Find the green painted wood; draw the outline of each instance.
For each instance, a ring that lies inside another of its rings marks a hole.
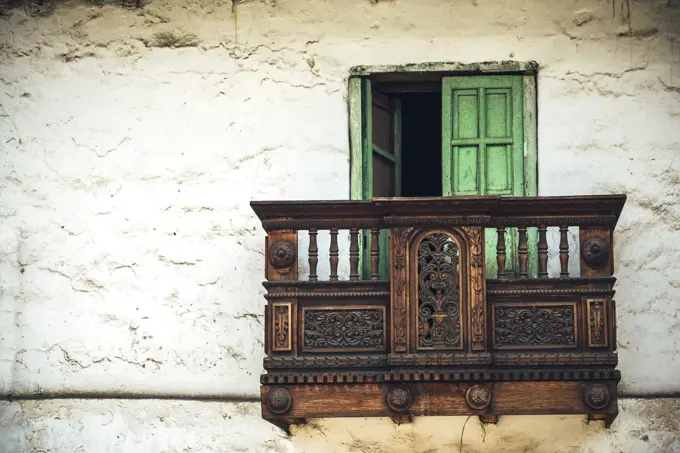
[[[518,62],[520,61],[489,61],[485,62],[471,63],[449,62],[438,62],[416,63],[400,65],[367,65],[357,66],[350,68],[350,75],[355,76],[367,76],[373,74],[400,73],[443,73],[448,75],[454,72],[479,73],[507,73],[511,72],[516,73],[525,72],[534,73],[538,68],[538,63],[534,61]]]
[[[402,175],[402,163],[401,159],[402,149],[402,108],[400,99],[393,97],[391,99],[391,103],[393,119],[393,150],[396,162],[395,173],[395,197],[401,197]]]
[[[395,156],[384,150],[374,143],[372,147],[372,151],[376,154],[377,154],[390,161],[396,164],[397,161]]]
[[[363,172],[364,177],[363,182],[362,199],[372,199],[373,174],[372,169],[373,156],[372,119],[372,89],[370,79],[364,78],[362,81],[362,135],[363,141],[362,150]]]
[[[363,78],[361,90],[362,100],[362,150],[363,176],[362,199],[367,200],[372,198],[373,175],[372,170],[373,155],[372,122],[372,90],[370,78]],[[371,239],[370,230],[361,230],[360,236],[362,244],[360,258],[360,266],[362,278],[366,279],[370,278],[370,253]]]
[[[350,200],[363,200],[372,198],[372,100],[370,79],[363,77],[350,77],[348,87],[350,150]],[[359,236],[359,244],[361,252],[359,257],[360,261],[359,266],[362,278],[370,278],[370,230],[361,230]]]
[[[348,106],[349,128],[350,160],[350,200],[359,200],[363,199],[363,140],[362,115],[362,98],[361,91],[362,80],[358,77],[350,77],[348,83]]]
[[[479,141],[477,145],[477,161],[478,169],[476,177],[478,184],[478,194],[483,195],[487,194],[486,175],[487,168],[486,149],[486,145],[485,141]],[[478,109],[479,132],[478,136],[483,139],[487,138],[487,107],[485,102],[486,92],[484,87],[480,87],[478,93]],[[453,163],[453,165],[456,165],[455,159]]]
[[[360,82],[360,90],[355,90],[351,95],[360,96],[360,100],[353,103],[361,106],[361,126],[360,130],[361,144],[361,173],[362,177],[360,197],[367,200],[373,198],[373,157],[377,155],[393,164],[394,178],[394,196],[399,196],[401,184],[401,162],[400,158],[401,146],[401,113],[399,101],[394,98],[390,98],[391,118],[389,134],[392,138],[392,150],[384,150],[373,141],[373,99],[371,82],[369,78],[362,78]],[[380,258],[379,269],[380,279],[389,279],[389,243],[390,239],[389,231],[385,230],[379,234]],[[370,277],[370,246],[371,236],[369,230],[362,230],[360,236],[361,251],[360,256],[360,266],[362,278],[366,279]],[[359,131],[354,134],[359,135]]]
[[[523,102],[523,80],[521,76],[511,76],[513,81],[512,94],[512,133],[513,137],[517,137],[517,141],[513,145],[512,157],[513,161],[513,176],[512,194],[518,196],[520,195],[525,196],[524,187],[524,162],[523,158],[524,150],[524,146]]]
[[[523,76],[523,89],[524,161],[524,196],[538,196],[538,190],[537,143],[537,105],[536,74],[532,73]],[[538,237],[536,228],[528,228],[529,257],[528,261],[530,277],[538,277],[538,252],[537,241]]]
[[[394,96],[390,96],[391,131],[392,141],[391,148],[392,153],[382,150],[374,144],[373,151],[394,162],[394,186],[393,193],[395,197],[401,196],[401,170],[402,166],[401,157],[401,101]],[[384,280],[389,280],[390,276],[390,259],[389,255],[390,247],[390,230],[383,230],[380,234],[380,261],[379,268],[380,278]]]
[[[478,195],[524,196],[524,152],[523,75],[494,75],[490,76],[462,76],[444,77],[443,82],[442,145],[443,194],[453,196]],[[506,272],[512,275],[517,265],[517,229],[507,229],[506,234]],[[495,230],[488,228],[485,232],[486,239],[488,275],[495,276],[497,269],[495,255],[497,235]]]
[[[509,164],[498,158],[499,150],[491,148],[491,156],[487,156],[489,164],[486,187],[481,187],[477,179],[479,168],[474,159],[479,159],[478,134],[474,134],[474,124],[464,123],[460,134],[453,140],[452,106],[454,79],[460,79],[464,77],[449,77],[443,79],[442,139],[443,155],[455,145],[460,145],[461,158],[467,158],[472,175],[458,172],[458,185],[471,195],[481,193],[482,189],[489,189],[484,193],[497,193],[507,185]],[[371,131],[371,89],[369,80],[351,76],[349,84],[351,168],[350,199],[367,199],[371,197],[372,179],[365,174],[366,169],[372,169],[372,160],[368,158],[371,154],[364,152],[366,144],[372,142],[364,131]],[[506,120],[512,119],[511,125],[523,125],[522,153],[513,153],[513,167],[518,167],[517,159],[522,158],[523,173],[519,179],[512,172],[513,192],[517,192],[517,184],[523,185],[523,196],[537,195],[536,81],[534,72],[514,77],[521,79],[523,87],[521,112],[522,122],[518,122],[515,117],[505,115]],[[514,147],[516,142],[510,137],[496,137],[501,122],[492,123],[484,145],[510,145]],[[537,274],[536,230],[530,227],[528,231],[529,253],[529,269],[532,276]],[[509,230],[506,235],[508,255],[506,262],[511,276],[516,264],[515,246],[517,239],[516,231]],[[396,162],[395,195],[399,196],[401,172],[399,155],[400,127],[402,121],[395,121],[395,158]],[[454,195],[454,182],[451,167],[451,159],[444,158],[442,162],[443,181],[450,181],[443,188],[443,194],[447,196]],[[493,96],[499,92],[488,91],[492,98],[489,108],[491,118],[502,118],[498,102],[494,102]],[[487,252],[489,256],[495,254],[495,231],[487,230]],[[465,84],[456,84],[461,90],[460,95],[474,95],[475,85],[467,86],[471,91],[464,93]],[[488,261],[490,277],[496,273],[496,264],[494,259]],[[483,99],[476,95],[473,100],[479,114],[483,113],[479,106]],[[499,89],[498,83],[494,86],[484,85],[485,90]],[[479,80],[488,76],[471,76],[467,79]],[[396,107],[395,116],[400,118],[400,109]],[[368,260],[361,256],[362,266]],[[512,109],[516,110],[518,105],[512,105]],[[472,148],[462,148],[467,144]]]
[[[537,195],[536,89],[534,67],[528,69],[530,74],[511,76],[466,76],[444,77],[443,82],[442,138],[443,156],[442,167],[444,185],[442,193],[446,196],[455,195],[510,192],[511,195]],[[372,146],[371,89],[370,80],[351,76],[349,84],[351,165],[350,198],[355,199],[367,199],[372,197],[372,171],[367,175],[367,170],[372,170]],[[461,91],[455,95],[463,97],[461,113],[468,114],[468,121],[460,122],[461,130],[454,140],[453,109],[454,86]],[[509,229],[506,235],[507,265],[511,277],[516,265],[517,232]],[[399,196],[401,169],[399,163],[400,121],[395,121],[395,195]],[[487,230],[487,256],[494,256],[488,263],[490,277],[496,274],[495,254],[496,238],[495,231]],[[535,275],[537,266],[535,230],[530,227],[528,231],[529,251],[529,267],[531,275]],[[479,116],[483,114],[489,117],[491,123],[484,122],[483,126],[489,126],[484,142],[480,144],[479,123],[470,122],[469,117],[475,110]],[[457,146],[460,153],[458,160],[462,168],[467,167],[468,172],[456,172],[457,182],[452,171],[452,150]],[[501,102],[503,96],[516,94],[519,84],[521,96],[512,96],[510,104]],[[512,154],[506,154],[503,161],[503,149],[493,145],[504,145],[512,148]],[[515,78],[510,86],[502,86],[501,78]],[[508,136],[500,137],[504,125],[514,132]],[[491,82],[475,87],[476,81],[493,78]],[[522,137],[518,142],[514,137],[519,126]],[[388,245],[381,236],[381,249],[387,250]],[[368,255],[362,258],[362,269],[366,269]],[[395,109],[395,116],[400,118],[400,106]],[[487,168],[482,176],[479,172],[481,165]],[[486,96],[480,96],[480,88],[484,88]],[[381,272],[387,260],[383,258],[381,262]],[[460,188],[459,194],[454,191],[455,183]],[[521,175],[517,175],[516,168],[523,168]],[[518,145],[522,152],[516,152]],[[483,186],[481,177],[485,178]]]
[[[453,177],[452,173],[450,152],[453,138],[453,114],[452,110],[453,104],[453,95],[452,82],[451,78],[444,78],[442,82],[442,160],[441,164],[442,170],[442,192],[443,196],[449,196],[453,195]]]
[[[363,200],[366,183],[366,178],[364,172],[365,162],[364,141],[364,115],[365,105],[363,92],[365,81],[360,77],[350,77],[348,85],[349,123],[350,145],[350,199],[355,200]],[[368,262],[368,256],[363,252],[366,248],[366,239],[363,231],[359,233],[358,241],[361,252],[359,256],[359,268],[362,275],[366,275],[365,270]]]

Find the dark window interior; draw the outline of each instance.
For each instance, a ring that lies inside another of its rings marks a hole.
[[[442,109],[441,92],[425,92],[421,93],[398,93],[402,107],[402,168],[401,197],[417,197],[442,196],[442,175],[441,154],[442,120],[441,115]]]

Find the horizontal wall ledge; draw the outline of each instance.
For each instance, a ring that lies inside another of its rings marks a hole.
[[[188,394],[172,393],[137,392],[83,391],[54,391],[52,392],[28,393],[8,393],[0,396],[0,400],[11,401],[34,400],[67,399],[99,399],[103,400],[107,399],[138,400],[163,400],[221,402],[260,402],[260,394],[236,393],[186,393]]]
[[[219,402],[255,402],[260,403],[260,394],[217,393],[207,394],[175,394],[171,393],[113,392],[77,391],[65,391],[63,392],[25,393],[13,393],[0,395],[0,400],[7,401],[18,401],[64,399],[78,399],[119,400],[165,400]],[[671,392],[633,393],[627,392],[618,394],[618,399],[680,399],[680,390]]]

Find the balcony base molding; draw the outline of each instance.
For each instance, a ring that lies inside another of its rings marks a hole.
[[[495,352],[474,354],[458,353],[423,354],[334,355],[292,356],[280,356],[266,357],[263,362],[264,368],[268,370],[285,370],[292,372],[313,368],[326,369],[333,369],[324,372],[347,368],[355,369],[360,368],[373,370],[381,368],[389,369],[400,367],[422,366],[426,367],[487,365],[516,367],[521,366],[594,366],[604,368],[615,367],[618,362],[618,355],[613,352],[585,352],[563,353],[547,352],[499,353]]]
[[[472,381],[476,382],[533,381],[587,381],[620,380],[620,371],[613,369],[575,369],[569,368],[533,370],[519,369],[485,370],[467,370],[439,368],[435,369],[419,368],[417,369],[394,369],[383,371],[341,371],[333,370],[293,372],[272,372],[262,375],[260,380],[262,385],[294,385],[317,384],[345,384],[427,382],[463,382]]]
[[[553,415],[584,414],[591,420],[604,420],[606,428],[610,426],[618,414],[616,380],[598,381],[559,381],[479,382],[471,381],[449,382],[416,382],[347,384],[262,385],[261,390],[262,412],[263,418],[285,429],[292,424],[299,424],[310,418],[361,417],[389,417],[402,423],[407,422],[414,416],[478,416],[490,423],[495,423],[501,415]]]

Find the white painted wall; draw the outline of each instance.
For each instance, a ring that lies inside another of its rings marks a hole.
[[[220,0],[154,0],[141,11],[71,2],[32,17],[19,7],[0,18],[0,389],[1,393],[80,392],[257,396],[262,354],[263,233],[247,202],[253,199],[347,199],[349,168],[346,100],[348,68],[361,64],[395,64],[439,61],[536,60],[539,64],[539,195],[626,193],[630,196],[617,230],[617,296],[621,391],[633,394],[679,391],[680,209],[680,7],[678,0],[630,1],[630,27],[625,2],[382,0],[251,0],[236,5]],[[298,429],[291,440],[258,418],[255,405],[154,400],[53,401],[0,404],[0,452],[351,451],[457,451],[464,418],[422,419],[410,427],[394,427],[385,420],[333,420]],[[676,401],[627,400],[611,432],[573,417],[507,417],[485,434],[472,418],[465,432],[465,451],[527,451],[680,451]],[[170,33],[181,48],[165,48]]]

